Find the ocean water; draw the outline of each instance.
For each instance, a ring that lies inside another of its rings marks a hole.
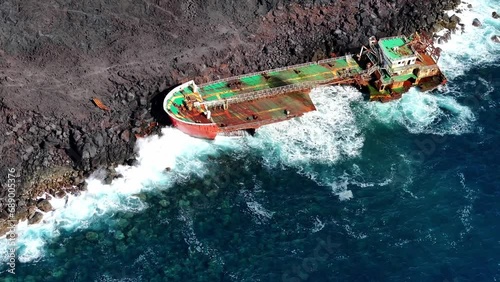
[[[351,281],[500,281],[500,137],[500,46],[488,39],[494,34],[500,34],[500,20],[491,20],[491,13],[500,3],[491,1],[472,2],[473,8],[460,15],[466,24],[466,32],[440,47],[444,50],[440,65],[450,82],[432,93],[422,93],[413,89],[400,100],[384,104],[364,102],[361,94],[351,87],[331,87],[314,89],[311,96],[319,110],[297,119],[260,128],[254,137],[239,139],[224,138],[208,141],[191,138],[172,128],[163,128],[162,135],[142,139],[138,144],[139,164],[134,167],[121,166],[117,170],[124,176],[105,186],[98,171],[88,179],[88,191],[77,197],[50,200],[56,210],[45,215],[43,224],[32,226],[21,224],[18,228],[16,275],[8,273],[5,258],[1,257],[0,276],[3,281]],[[475,16],[483,22],[483,28],[474,28],[470,24]],[[6,247],[6,239],[0,239],[0,250]]]

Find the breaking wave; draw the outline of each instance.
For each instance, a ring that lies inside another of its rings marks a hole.
[[[399,125],[405,127],[410,133],[417,134],[458,135],[472,131],[476,119],[474,114],[469,107],[459,104],[455,97],[444,95],[419,92],[417,89],[411,89],[408,93],[404,94],[401,99],[387,103],[367,103],[366,107],[368,114],[372,119],[388,125]]]
[[[359,156],[363,146],[364,138],[359,127],[357,126],[355,113],[350,104],[363,101],[361,93],[352,87],[323,87],[314,89],[310,94],[317,110],[306,114],[299,118],[267,126],[259,129],[256,137],[248,139],[249,145],[259,149],[263,152],[263,158],[266,164],[272,167],[278,164],[285,164],[301,170],[314,164],[329,164],[334,163],[344,158],[350,158]]]
[[[155,189],[164,189],[170,187],[173,183],[184,181],[194,175],[202,176],[208,171],[207,164],[207,157],[217,155],[220,150],[224,150],[235,144],[223,140],[211,142],[190,137],[173,128],[164,128],[161,136],[152,136],[138,141],[138,166],[119,166],[116,170],[122,177],[114,180],[110,185],[103,184],[99,171],[93,175],[87,180],[88,190],[77,196],[69,196],[67,200],[54,198],[50,201],[55,210],[45,214],[42,224],[28,226],[26,222],[20,223],[17,229],[18,259],[21,263],[35,261],[43,256],[43,250],[46,242],[58,236],[61,230],[74,230],[87,228],[92,221],[117,211],[139,211],[145,208],[146,204],[137,196],[142,192]],[[4,252],[7,245],[6,239],[2,238],[0,242],[0,252]],[[166,167],[170,168],[170,172],[165,171]]]
[[[362,93],[352,87],[336,86],[316,88],[311,93],[311,98],[315,105],[317,110],[306,114],[299,118],[267,126],[259,129],[255,137],[246,139],[245,143],[261,152],[263,163],[272,169],[279,166],[292,167],[300,174],[304,175],[312,180],[320,186],[331,187],[333,193],[341,200],[348,200],[353,198],[352,186],[359,187],[385,186],[392,181],[392,175],[385,179],[369,181],[364,179],[364,175],[357,165],[346,167],[337,166],[348,160],[354,160],[361,155],[365,140],[364,129],[367,125],[365,121],[358,116],[366,114],[362,111],[365,106],[371,104],[363,101]]]
[[[459,29],[452,37],[450,41],[442,44],[438,44],[443,50],[439,63],[440,67],[447,76],[452,79],[464,74],[472,65],[487,65],[496,62],[500,59],[500,44],[494,42],[490,39],[494,35],[499,35],[500,31],[500,20],[492,18],[492,12],[498,10],[498,1],[473,0],[469,0],[460,4],[459,8],[463,11],[457,14],[453,11],[447,12],[450,16],[455,14],[461,18],[461,23],[465,24],[463,35]],[[482,23],[482,27],[475,27],[471,24],[475,18],[479,19]],[[472,4],[472,8],[467,8],[468,4]]]
[[[457,14],[464,25],[464,34],[459,29],[447,43],[437,44],[443,50],[442,55],[438,63],[442,71],[451,81],[445,86],[440,88],[436,94],[422,93],[416,89],[412,89],[407,93],[403,95],[402,99],[384,104],[376,103],[368,103],[366,107],[371,118],[388,125],[400,125],[406,128],[410,133],[419,134],[458,135],[471,132],[474,128],[475,116],[469,107],[460,104],[456,98],[460,97],[471,98],[472,93],[464,93],[453,84],[453,80],[463,75],[474,66],[494,64],[500,60],[500,44],[491,41],[492,36],[500,33],[500,21],[490,16],[498,7],[498,2],[492,1],[469,0],[458,7],[463,12],[448,11],[449,15]],[[495,90],[491,84],[493,79],[478,78],[478,81],[472,80],[465,83],[476,85],[482,99],[489,99],[488,95]],[[482,27],[475,27],[471,24],[476,17],[482,22]],[[496,105],[494,101],[490,101],[492,106]],[[468,4],[472,4],[472,8],[468,8]]]

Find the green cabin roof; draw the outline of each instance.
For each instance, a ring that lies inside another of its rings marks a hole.
[[[404,57],[409,56],[415,55],[413,51],[407,46],[404,46],[407,42],[404,37],[392,37],[394,38],[382,39],[378,42],[384,54],[392,61],[400,59]]]

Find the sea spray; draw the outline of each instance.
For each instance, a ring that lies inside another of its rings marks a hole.
[[[262,156],[263,163],[270,169],[278,167],[291,167],[299,173],[308,177],[320,186],[330,187],[333,193],[342,200],[347,200],[353,197],[350,187],[385,186],[392,182],[393,173],[374,179],[366,179],[363,173],[356,165],[345,167],[344,163],[356,161],[361,156],[366,140],[364,132],[372,122],[363,117],[365,106],[372,103],[363,101],[362,93],[353,87],[339,86],[315,88],[310,94],[317,110],[296,119],[270,125],[259,129],[255,137],[244,140],[249,146],[258,150]]]
[[[362,94],[353,87],[321,87],[313,90],[310,94],[317,110],[295,119],[262,127],[254,138],[247,139],[250,146],[258,148],[263,152],[263,158],[265,163],[271,166],[281,163],[300,169],[311,164],[323,164],[334,163],[343,158],[351,158],[359,155],[364,139],[356,123],[355,115],[350,104],[362,101]]]
[[[463,74],[474,65],[486,65],[500,60],[500,44],[496,43],[491,40],[491,36],[500,34],[500,20],[492,18],[492,12],[497,11],[499,6],[498,1],[492,0],[487,1],[479,0],[470,0],[459,5],[459,9],[463,11],[457,14],[460,18],[463,25],[464,23],[464,34],[460,34],[460,27],[457,31],[456,34],[452,36],[451,40],[446,43],[435,45],[442,49],[442,55],[438,63],[440,68],[448,78],[453,79]],[[475,18],[479,19],[482,23],[482,27],[475,27],[471,24]],[[454,9],[447,12],[450,16],[456,13]],[[467,7],[471,4],[472,8]]]
[[[115,169],[122,176],[108,185],[104,184],[99,172],[94,173],[86,181],[88,185],[87,191],[78,196],[68,195],[67,199],[52,198],[51,203],[55,210],[45,214],[43,222],[35,225],[29,225],[25,222],[20,223],[17,228],[18,240],[18,258],[20,262],[28,262],[35,261],[43,256],[43,249],[46,242],[58,236],[61,230],[68,231],[87,228],[92,221],[117,211],[129,211],[138,212],[147,207],[136,194],[160,187],[166,188],[178,181],[189,179],[192,175],[203,176],[208,170],[207,166],[209,163],[206,158],[211,155],[217,155],[218,151],[232,145],[231,140],[220,140],[213,142],[190,137],[173,128],[164,128],[161,136],[153,136],[139,140],[137,144],[138,156],[138,164],[134,166],[120,166]],[[3,250],[6,245],[5,239],[1,239],[0,243]]]
[[[447,92],[441,93],[423,93],[416,89],[412,89],[399,100],[393,101],[386,103],[368,103],[364,105],[367,111],[367,116],[374,120],[391,127],[397,125],[405,127],[410,133],[417,134],[458,135],[472,131],[476,117],[469,107],[459,104],[454,97],[447,96]]]

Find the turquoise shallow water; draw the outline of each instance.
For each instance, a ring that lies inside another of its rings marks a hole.
[[[138,146],[139,166],[117,168],[123,177],[108,185],[103,184],[99,172],[88,179],[88,191],[77,197],[50,201],[58,209],[44,216],[45,224],[33,226],[20,225],[15,277],[6,272],[7,266],[1,256],[0,277],[6,281],[444,281],[498,281],[500,277],[500,133],[500,45],[487,41],[492,34],[500,34],[500,22],[490,19],[491,10],[499,4],[495,1],[473,2],[474,10],[460,15],[467,24],[476,16],[484,23],[480,30],[467,25],[465,35],[457,35],[444,46],[440,66],[449,79],[447,86],[430,94],[412,90],[400,100],[385,104],[365,102],[355,89],[341,87],[314,89],[311,96],[318,110],[297,119],[260,128],[255,136],[242,139],[221,139],[211,142],[190,138],[171,128],[163,129],[163,135],[142,139]],[[0,252],[6,247],[5,239],[0,239]]]

